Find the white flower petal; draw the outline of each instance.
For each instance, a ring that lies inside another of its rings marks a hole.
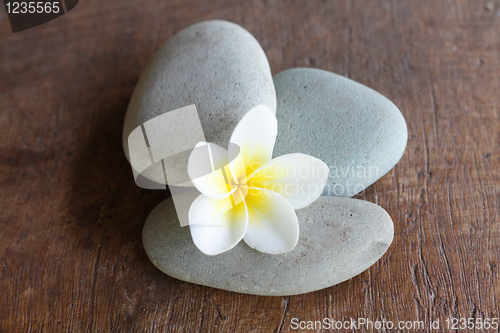
[[[220,199],[226,198],[235,190],[230,181],[232,178],[231,174],[227,172],[228,156],[226,150],[215,144],[211,143],[199,142],[189,156],[187,171],[190,179],[197,190],[211,198]]]
[[[228,149],[229,163],[229,168],[236,183],[244,185],[247,181],[246,167],[245,162],[242,151],[239,146],[233,143],[229,143]]]
[[[299,233],[299,229],[297,217],[293,208],[289,202],[277,193],[269,190],[251,188],[248,193],[246,200],[248,211],[248,225],[247,230],[243,239],[249,246],[261,252],[272,254],[278,254],[290,251],[295,247],[298,241]]]
[[[235,128],[230,139],[230,143],[234,143],[240,147],[246,168],[246,174],[248,175],[265,163],[271,160],[273,150],[277,133],[277,121],[270,109],[263,105],[258,105],[250,110],[240,121]],[[233,159],[230,153],[229,159]]]
[[[264,165],[249,176],[248,186],[253,187],[265,188],[278,193],[290,202],[294,209],[300,209],[306,207],[317,199],[323,191],[329,172],[328,166],[320,160],[311,156],[298,153],[279,156]]]
[[[248,213],[244,200],[234,208],[230,198],[222,199],[216,199],[210,198],[202,194],[193,202],[189,210],[189,219],[191,235],[196,246],[204,253],[208,255],[215,255],[229,250],[235,246],[243,237],[247,229]]]

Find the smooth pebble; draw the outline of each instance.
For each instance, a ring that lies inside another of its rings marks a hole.
[[[277,156],[298,152],[311,155],[324,161],[330,167],[330,175],[322,195],[350,197],[364,190],[394,167],[402,156],[406,146],[408,133],[405,121],[399,109],[388,99],[379,93],[359,83],[328,71],[309,68],[292,68],[279,73],[274,78],[277,100],[278,135],[273,155]]]
[[[171,197],[161,203],[150,214],[143,229],[143,244],[148,255],[153,264],[165,273],[177,279],[197,284],[241,293],[278,296],[300,294],[326,288],[352,278],[367,269],[382,257],[392,242],[394,230],[392,220],[385,210],[372,203],[355,199],[332,197],[322,197],[306,208],[297,211],[300,227],[300,235],[298,243],[294,250],[284,254],[274,255],[261,253],[249,247],[242,241],[231,250],[215,256],[204,255],[193,243],[189,227],[180,227]]]

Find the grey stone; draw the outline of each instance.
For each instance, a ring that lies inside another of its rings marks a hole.
[[[307,68],[294,68],[278,73],[274,78],[277,100],[278,136],[274,151],[274,156],[297,152],[308,154],[320,159],[330,167],[330,173],[323,195],[350,197],[362,191],[393,168],[404,152],[407,141],[407,129],[405,121],[399,109],[387,98],[375,91],[363,85],[339,75],[323,70]]]
[[[148,255],[153,264],[165,273],[175,278],[188,282],[241,293],[279,296],[306,293],[332,286],[358,275],[379,260],[391,244],[394,232],[392,220],[386,211],[375,204],[355,199],[332,197],[322,197],[306,208],[297,211],[300,227],[300,236],[297,246],[290,252],[278,255],[265,254],[252,249],[242,241],[232,249],[216,256],[206,256],[194,244],[191,238],[189,227],[180,227],[171,198],[159,204],[150,214],[143,229],[143,244]]]
[[[132,96],[125,118],[123,133],[123,146],[128,159],[127,141],[130,132],[148,120],[169,111],[193,104],[196,105],[206,139],[223,147],[227,147],[231,133],[242,116],[253,107],[259,104],[263,104],[269,107],[274,114],[276,110],[276,97],[271,73],[267,57],[258,42],[248,31],[233,23],[225,21],[213,20],[195,24],[174,35],[164,46],[159,49],[141,76]]]

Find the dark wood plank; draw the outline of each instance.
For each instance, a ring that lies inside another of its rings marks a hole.
[[[500,213],[500,62],[500,1],[466,1],[356,0],[341,2],[312,0],[303,2],[262,0],[180,1],[106,1],[82,0],[70,13],[44,25],[13,35],[3,8],[0,14],[0,332],[290,332],[292,317],[300,320],[345,319],[364,317],[374,320],[441,320],[441,331],[448,331],[442,323],[447,317],[499,318]],[[238,294],[184,283],[162,274],[149,261],[141,245],[141,228],[150,210],[169,194],[161,191],[144,191],[135,186],[121,147],[121,127],[127,104],[138,77],[154,51],[174,33],[195,22],[214,18],[231,20],[245,27],[260,41],[267,54],[274,74],[289,67],[315,67],[337,72],[369,86],[386,95],[401,108],[409,128],[409,143],[403,158],[395,168],[358,197],[379,204],[389,212],[395,223],[395,240],[387,254],[373,267],[345,283],[313,293],[289,297],[262,297]]]

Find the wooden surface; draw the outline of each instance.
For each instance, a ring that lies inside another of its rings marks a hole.
[[[500,198],[500,1],[434,0],[271,1],[131,0],[111,1],[82,0],[70,13],[44,25],[13,35],[2,4],[0,14],[0,332],[289,332],[294,318],[301,320],[345,319],[364,317],[374,320],[426,321],[456,317],[489,318],[500,317]],[[154,51],[174,33],[195,22],[213,18],[232,20],[249,30],[264,47],[274,74],[289,67],[308,66],[334,71],[371,87],[392,99],[406,117],[410,137],[405,154],[396,167],[358,197],[383,206],[395,221],[395,240],[385,256],[370,269],[348,281],[317,292],[291,297],[261,297],[233,293],[185,283],[164,275],[150,263],[141,244],[141,228],[149,212],[169,194],[164,191],[147,191],[136,186],[120,145],[123,117],[135,83]]]

